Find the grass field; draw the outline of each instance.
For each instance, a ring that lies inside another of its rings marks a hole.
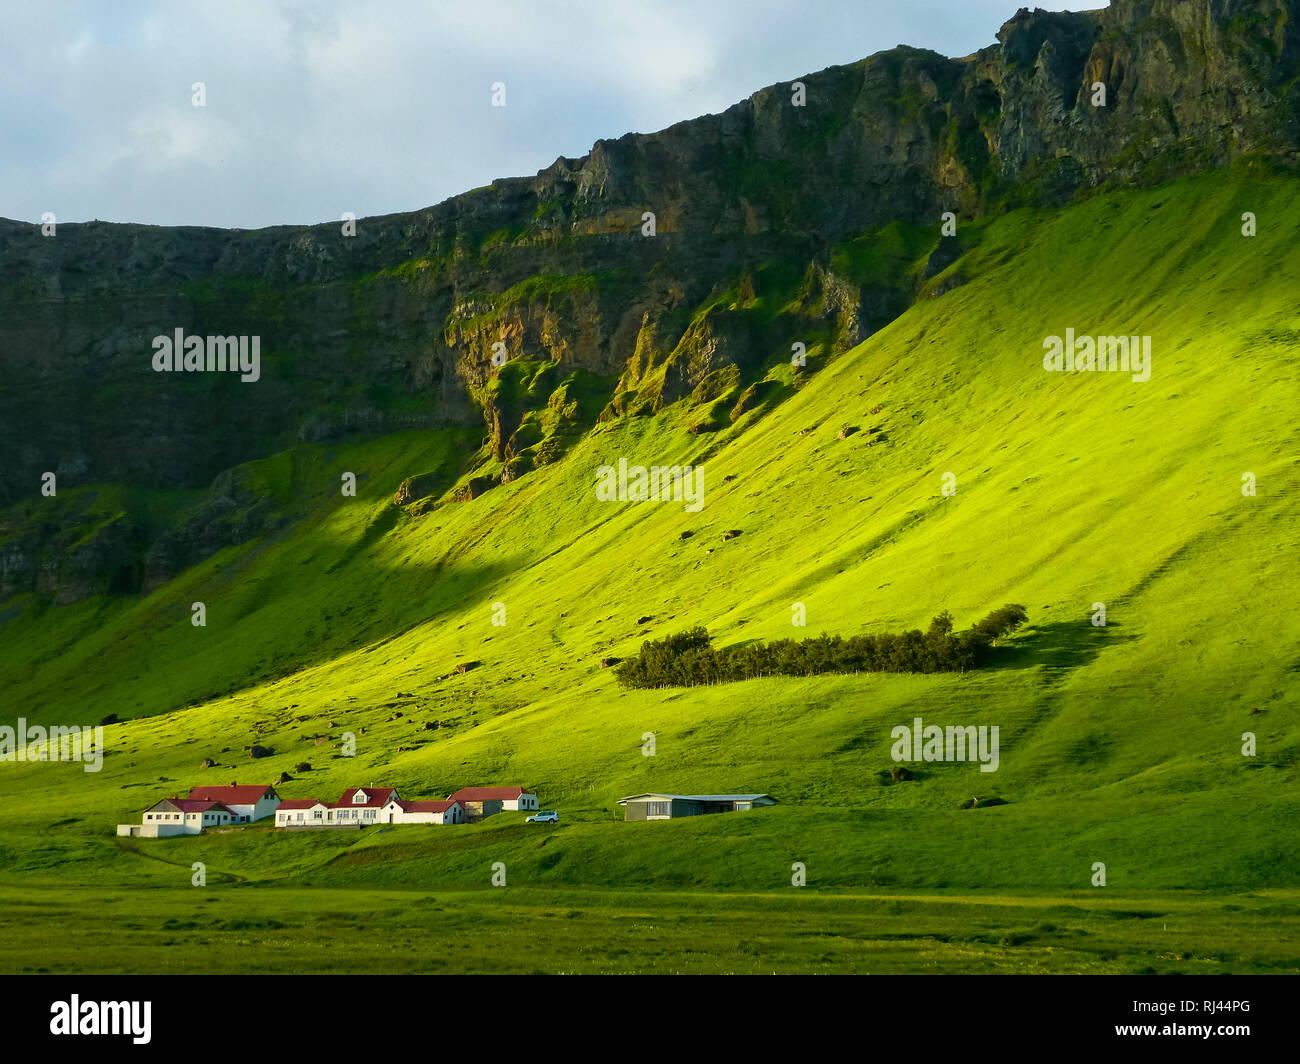
[[[0,764],[0,966],[5,970],[445,970],[1300,971],[1300,787],[1297,483],[1300,479],[1299,183],[1245,164],[1157,188],[1108,193],[1060,211],[1020,210],[981,225],[975,246],[942,277],[964,280],[802,380],[790,398],[718,432],[692,436],[687,407],[599,424],[560,460],[473,500],[414,516],[390,503],[403,478],[441,470],[452,485],[456,438],[424,432],[292,450],[248,468],[290,518],[273,533],[210,558],[144,599],[117,595],[57,608],[27,597],[0,606],[5,717],[70,725],[117,713],[101,773],[73,764]],[[1031,619],[989,667],[967,675],[794,677],[670,691],[624,691],[598,662],[697,623],[719,643],[919,628],[947,608],[961,629],[1004,602],[1024,603]],[[281,796],[334,798],[350,784],[397,785],[405,797],[443,797],[464,784],[527,784],[564,822],[550,836],[505,814],[480,826],[289,836],[258,828],[195,839],[118,841],[112,831],[155,800],[201,783],[270,781],[289,771]],[[888,781],[890,729],[920,716],[928,723],[999,726],[1001,767],[924,763],[910,782]],[[595,468],[622,458],[638,464],[704,464],[705,506],[597,503]],[[1044,373],[1042,338],[1065,332],[1152,336],[1152,376]],[[778,807],[690,822],[621,824],[615,800],[651,788],[679,793],[769,791]],[[40,944],[40,927],[82,912],[85,940]],[[961,811],[972,795],[998,795],[1008,805]],[[194,860],[208,862],[208,887],[187,886]],[[341,472],[358,473],[358,498],[338,495]],[[507,864],[511,886],[487,886],[496,860]],[[791,862],[807,863],[808,887],[790,887]],[[356,757],[338,756],[341,732],[357,735]],[[189,624],[192,602],[206,603],[207,627]],[[1245,210],[1259,218],[1259,236],[1240,235]],[[254,764],[244,750],[256,741],[275,752]],[[1106,864],[1107,886],[1091,887],[1094,862]],[[792,379],[773,351],[772,378]]]
[[[20,973],[110,972],[128,974],[457,973],[694,974],[838,973],[1139,974],[1296,973],[1298,893],[1210,897],[1182,892],[1100,897],[1095,894],[970,895],[730,893],[696,892],[685,903],[681,893],[511,888],[465,890],[169,888],[83,892],[51,884],[36,895],[10,888],[0,890],[0,923],[8,971]]]

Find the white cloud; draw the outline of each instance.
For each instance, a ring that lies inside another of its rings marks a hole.
[[[64,220],[98,218],[165,223],[251,226],[335,219],[345,209],[364,215],[416,209],[499,177],[532,174],[561,155],[581,156],[597,138],[649,131],[728,106],[766,85],[893,46],[901,41],[959,56],[987,44],[1017,4],[1011,0],[888,0],[734,0],[705,4],[675,0],[566,0],[476,0],[464,4],[402,0],[364,5],[332,0],[177,5],[158,0],[115,5],[55,0],[10,11],[0,48],[0,144],[5,145],[0,215],[34,220],[51,208]],[[508,107],[490,107],[490,85],[499,79],[507,84]],[[207,84],[207,108],[190,107],[192,82]]]

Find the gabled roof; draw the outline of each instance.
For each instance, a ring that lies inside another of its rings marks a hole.
[[[188,796],[192,799],[221,801],[230,804],[254,805],[266,795],[268,791],[273,791],[272,785],[239,785],[233,782],[229,785],[194,787]]]
[[[146,813],[162,807],[167,807],[178,812],[187,813],[205,812],[210,811],[236,814],[220,801],[188,798],[166,798],[145,809]]]
[[[353,787],[344,791],[335,807],[348,807],[359,808],[384,806],[397,793],[396,788],[386,787],[375,788],[369,787]],[[354,802],[354,797],[359,791],[364,793],[367,799],[365,802]]]
[[[282,801],[277,811],[294,810],[302,810],[312,808],[319,805],[326,806],[326,804],[315,798],[309,799],[291,799]]]
[[[510,800],[515,800],[526,794],[534,794],[521,787],[512,786],[510,787],[471,787],[463,788],[449,796],[449,800],[471,801]]]
[[[776,801],[770,794],[763,793],[747,794],[695,795],[668,794],[656,792],[651,792],[631,796],[621,799],[617,804],[625,804],[630,801],[646,799],[686,800],[702,802],[739,801],[750,801],[765,798]]]
[[[404,812],[445,813],[454,806],[463,806],[459,800],[449,800],[445,801],[407,801],[399,803]]]

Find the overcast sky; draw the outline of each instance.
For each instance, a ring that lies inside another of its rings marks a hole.
[[[123,0],[113,3],[47,1],[40,4],[0,2],[0,216],[35,222],[49,210],[61,221],[103,220],[243,227],[336,220],[345,210],[363,216],[417,209],[503,176],[530,175],[562,156],[584,156],[597,138],[654,130],[731,105],[759,88],[905,43],[959,57],[987,45],[1023,0],[411,0],[189,3],[182,0]],[[1080,10],[1107,5],[1040,0],[1036,7]],[[492,83],[505,83],[506,107],[492,107]],[[192,106],[194,82],[205,85],[206,107]]]

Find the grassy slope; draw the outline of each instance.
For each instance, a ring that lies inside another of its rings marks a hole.
[[[200,858],[225,875],[331,886],[483,885],[490,860],[506,860],[516,885],[781,889],[793,859],[808,862],[810,887],[1037,891],[1087,888],[1092,861],[1105,861],[1114,890],[1250,890],[1294,884],[1299,626],[1295,613],[1297,439],[1296,182],[1241,170],[1101,197],[1064,211],[1019,211],[988,224],[977,249],[954,267],[969,283],[915,308],[821,372],[772,413],[708,437],[689,436],[675,412],[600,426],[562,461],[471,501],[412,519],[386,504],[401,478],[449,463],[449,439],[418,433],[278,458],[307,517],[260,542],[223,552],[149,597],[2,613],[9,714],[61,722],[154,713],[107,730],[111,753],[98,776],[69,765],[3,765],[0,875],[75,883],[172,883]],[[692,624],[705,624],[719,641],[912,627],[947,607],[962,627],[1007,600],[1026,604],[1033,624],[995,668],[965,677],[826,676],[667,692],[623,692],[597,661]],[[567,822],[545,842],[507,817],[479,828],[289,838],[258,832],[119,846],[110,830],[157,796],[218,779],[270,779],[306,759],[315,769],[280,792],[331,798],[349,783],[393,783],[420,797],[476,782],[529,783]],[[914,782],[884,786],[892,727],[919,715],[928,722],[1000,725],[1002,768],[989,776],[968,765],[923,765]],[[596,503],[594,467],[622,456],[637,464],[705,461],[706,507],[693,515],[674,505]],[[1080,333],[1151,334],[1155,369],[1145,385],[1120,374],[1045,374],[1041,339],[1070,325]],[[770,790],[784,804],[750,815],[631,827],[612,822],[617,797],[650,788],[678,791]],[[332,760],[303,735],[357,731],[357,758]],[[1012,804],[970,813],[956,808],[968,795],[994,793]],[[340,471],[360,473],[359,498],[337,497]],[[278,753],[254,766],[241,749],[256,740]],[[193,600],[207,602],[208,628],[188,625]],[[1240,236],[1242,211],[1257,212],[1260,236]],[[1259,735],[1259,757],[1239,756],[1245,729]],[[790,627],[792,602],[806,604],[808,629]],[[1093,602],[1106,602],[1109,626],[1088,624]],[[657,733],[658,756],[640,755],[643,732]],[[1241,496],[1244,471],[1258,475],[1258,496]],[[941,496],[941,475],[955,473],[957,496]],[[490,623],[495,602],[506,604],[506,626]],[[463,659],[482,666],[441,681]],[[842,423],[865,430],[837,441]],[[456,726],[418,732],[427,719]]]

